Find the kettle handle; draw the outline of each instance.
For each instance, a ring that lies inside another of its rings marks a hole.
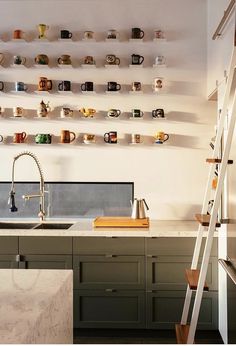
[[[144,198],[143,201],[147,209],[148,211],[149,209],[149,208]]]

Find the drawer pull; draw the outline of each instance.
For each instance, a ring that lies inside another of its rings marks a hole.
[[[148,258],[157,258],[159,256],[151,255],[147,255]]]
[[[106,255],[105,256],[105,257],[110,258],[112,258],[116,256],[112,254],[108,254]]]
[[[116,292],[116,290],[114,289],[109,288],[104,290],[107,292]]]
[[[25,259],[23,255],[17,254],[15,258],[15,261],[19,263],[20,262],[21,262],[25,261]]]

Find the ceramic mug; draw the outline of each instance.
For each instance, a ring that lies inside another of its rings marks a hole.
[[[141,65],[143,63],[144,59],[144,57],[140,55],[136,54],[132,54],[131,59],[132,57],[132,65]]]
[[[164,39],[164,32],[161,30],[155,30],[154,33],[154,38],[157,39]]]
[[[71,39],[73,35],[70,31],[66,30],[61,30],[60,33],[61,39]]]
[[[156,57],[155,60],[155,65],[163,65],[165,63],[165,59],[164,56],[160,55]]]
[[[22,39],[23,35],[23,31],[18,29],[16,29],[15,31],[14,29],[13,35],[13,39]]]
[[[14,117],[22,117],[24,115],[24,111],[23,107],[14,107],[13,109],[13,113]]]
[[[83,137],[83,142],[87,144],[94,143],[95,141],[95,135],[93,134],[84,134]]]
[[[159,77],[158,77],[156,78],[155,78],[153,82],[153,86],[152,86],[154,91],[157,92],[161,90],[163,86],[163,78]]]
[[[120,116],[121,112],[119,109],[110,109],[107,114],[109,118],[110,116],[112,118],[116,117],[116,118]]]
[[[62,55],[60,55],[62,56],[57,59],[59,65],[71,65],[71,60],[70,55],[64,55],[66,54]]]
[[[58,85],[58,90],[61,91],[71,91],[71,82],[69,81],[61,81]]]
[[[157,132],[154,137],[155,137],[155,143],[160,144],[162,144],[169,139],[169,134],[163,133],[165,132],[159,131],[161,132]]]
[[[17,55],[13,57],[13,64],[16,65],[25,65],[26,61],[26,58],[18,55]]]
[[[4,82],[2,81],[0,81],[0,91],[3,91],[4,89]]]
[[[81,111],[79,112],[83,113],[84,117],[91,117],[91,119],[96,112],[96,110],[91,108],[83,108],[79,110]]]
[[[61,118],[67,118],[67,117],[69,118],[73,116],[73,110],[71,110],[71,109],[67,107],[63,107],[61,110],[60,114]]]
[[[105,133],[104,136],[104,140],[106,143],[115,144],[117,143],[117,132],[115,131],[110,131],[112,132]]]
[[[155,118],[163,118],[165,117],[164,110],[165,109],[154,109],[156,110],[152,110],[152,117]]]
[[[76,137],[76,134],[74,132],[67,130],[61,130],[61,143],[70,143],[74,141]]]
[[[117,30],[111,29],[109,31],[108,29],[107,35],[107,39],[117,39],[119,36],[119,32],[118,34]]]
[[[131,34],[132,39],[142,39],[144,36],[144,31],[139,28],[132,28],[132,36]]]
[[[108,82],[107,86],[107,90],[110,91],[119,91],[121,89],[121,85],[120,84],[116,82],[111,81],[109,82]]]
[[[132,117],[136,118],[140,118],[143,117],[144,114],[143,111],[142,111],[139,109],[133,109],[132,112]]]
[[[49,59],[47,55],[43,54],[40,54],[36,56],[35,59],[35,63],[38,65],[48,65],[49,63]]]
[[[92,31],[84,31],[84,39],[87,39],[85,40],[89,39],[93,39],[94,37],[94,32]]]
[[[19,133],[14,133],[13,139],[13,143],[24,143],[25,140],[27,135],[26,132],[23,132]]]
[[[23,82],[15,82],[15,91],[27,91],[27,89],[28,89],[26,84]]]
[[[49,26],[45,24],[38,24],[37,29],[38,27],[39,34],[38,38],[41,39],[46,39],[45,33],[47,29],[48,31],[49,27]]]
[[[3,63],[4,59],[4,54],[2,53],[0,53],[0,65]]]
[[[2,135],[0,135],[0,143],[3,142],[3,138],[4,139]]]
[[[120,59],[114,55],[113,54],[109,54],[107,55],[106,56],[106,63],[110,65],[119,65],[120,63]]]
[[[141,142],[141,135],[139,134],[132,134],[131,137],[131,143],[136,144],[142,143]]]
[[[132,85],[132,91],[141,91],[142,87],[141,89],[141,82],[133,82]]]
[[[40,79],[38,83],[38,91],[47,91],[52,90],[52,80],[49,80],[45,77],[40,77]]]
[[[84,58],[84,64],[89,65],[94,65],[95,64],[95,60],[94,60],[93,56],[87,56],[85,57]]]
[[[88,81],[82,84],[81,85],[81,90],[84,91],[93,91],[94,89],[94,87],[93,82],[90,82]]]
[[[36,134],[35,139],[35,143],[38,144],[51,144],[52,140],[52,135],[50,134]]]

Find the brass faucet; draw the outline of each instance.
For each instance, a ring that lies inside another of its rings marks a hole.
[[[39,194],[25,195],[21,196],[24,200],[28,200],[32,198],[39,198],[39,211],[38,215],[40,219],[40,223],[41,222],[45,220],[46,211],[45,213],[45,196],[44,179],[43,174],[38,158],[32,153],[28,151],[26,151],[21,153],[14,157],[12,169],[12,179],[11,190],[9,196],[9,204],[11,203],[10,211],[12,212],[16,212],[18,210],[16,206],[15,205],[15,201],[14,194],[15,196],[14,179],[15,163],[17,159],[18,159],[22,156],[26,155],[32,157],[36,164],[38,168],[40,176],[40,190]]]

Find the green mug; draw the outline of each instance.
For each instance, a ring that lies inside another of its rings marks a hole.
[[[36,134],[35,139],[35,143],[38,144],[51,144],[52,140],[52,135],[50,134]]]

